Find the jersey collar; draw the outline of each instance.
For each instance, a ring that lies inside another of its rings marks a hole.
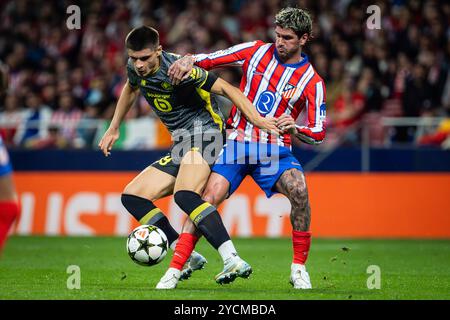
[[[301,53],[302,58],[303,58],[300,62],[292,64],[284,64],[279,57],[279,56],[275,47],[274,45],[274,54],[278,62],[282,65],[286,67],[298,68],[299,67],[303,66],[309,62],[309,58],[308,57],[305,53]]]

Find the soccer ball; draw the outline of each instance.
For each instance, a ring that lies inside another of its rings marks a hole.
[[[163,260],[167,253],[168,249],[168,241],[164,232],[156,226],[150,225],[141,225],[133,230],[128,237],[127,242],[127,250],[128,254],[135,263],[144,266],[151,266],[157,264]]]

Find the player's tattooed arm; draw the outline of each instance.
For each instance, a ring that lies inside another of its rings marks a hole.
[[[291,206],[291,212],[290,217],[293,228],[297,231],[309,231],[311,216],[309,201],[308,192],[304,175],[300,170],[295,169],[291,169],[284,172],[276,184],[276,187],[279,192],[283,194],[290,200]]]
[[[291,116],[286,114],[282,114],[278,119],[277,117],[277,125],[283,133],[286,132],[291,133],[289,134],[294,134],[298,131],[296,131],[296,126],[295,121]]]
[[[182,81],[187,79],[189,76],[191,72],[194,65],[195,59],[192,55],[186,55],[173,63],[169,68],[168,71],[168,75],[173,85],[179,85]]]
[[[104,154],[105,156],[109,156],[112,148],[114,144],[119,138],[119,128],[121,123],[131,107],[134,103],[137,97],[139,91],[138,87],[134,88],[129,84],[128,80],[123,88],[120,96],[115,110],[114,115],[109,127],[103,136],[98,145],[98,146]]]

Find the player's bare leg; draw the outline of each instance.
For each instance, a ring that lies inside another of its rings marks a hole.
[[[0,250],[2,249],[7,237],[10,227],[20,214],[20,207],[17,200],[17,197],[11,173],[0,177]]]
[[[169,220],[164,215],[159,208],[154,205],[153,202],[168,195],[172,194],[176,179],[171,175],[160,170],[152,166],[150,166],[145,169],[127,185],[122,195],[122,203],[133,216],[142,224],[154,225],[160,228],[166,235],[171,249],[175,250],[176,243],[178,239],[179,235],[170,224]],[[202,269],[207,260],[204,257],[193,250],[192,255],[194,265],[189,270],[189,264],[184,268],[187,272],[191,273],[196,270]]]
[[[190,151],[184,157],[181,164],[174,190],[175,194],[175,200],[180,207],[187,213],[195,226],[215,249],[219,251],[228,272],[224,274],[221,273],[219,279],[216,276],[216,280],[219,284],[232,282],[237,276],[244,277],[248,277],[251,272],[251,267],[239,257],[218,213],[215,207],[201,198],[201,194],[210,174],[210,168],[206,161],[202,158],[201,154],[195,151]],[[183,232],[177,245],[176,250],[169,269],[157,285],[157,288],[164,289],[174,289],[180,277],[179,267],[186,262],[187,258],[198,240],[198,238],[195,234]],[[183,230],[193,232],[193,227],[187,224]]]
[[[230,185],[229,181],[224,177],[218,173],[212,172],[208,180],[207,184],[203,193],[202,198],[206,201],[217,207],[227,198]]]
[[[168,195],[172,194],[175,181],[175,177],[152,166],[149,166],[133,179],[124,189],[121,199],[124,206],[141,224],[149,224],[154,225],[163,230],[167,237],[171,247],[175,247],[174,243],[178,237],[178,233],[172,227],[160,209],[155,206],[153,202]]]
[[[290,279],[291,284],[297,289],[310,289],[311,285],[310,278],[305,266],[309,251],[311,238],[311,234],[309,231],[311,216],[308,193],[304,174],[300,170],[294,169],[290,169],[284,172],[276,184],[276,190],[286,196],[289,200],[291,204],[291,211],[290,218],[293,229],[292,233],[293,249],[294,253]]]

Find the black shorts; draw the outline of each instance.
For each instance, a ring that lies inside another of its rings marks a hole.
[[[218,134],[207,134],[209,133],[186,137],[175,143],[167,154],[150,165],[175,177],[177,177],[181,161],[184,155],[188,152],[193,150],[201,153],[203,158],[212,168],[221,151],[226,140],[225,132]]]

